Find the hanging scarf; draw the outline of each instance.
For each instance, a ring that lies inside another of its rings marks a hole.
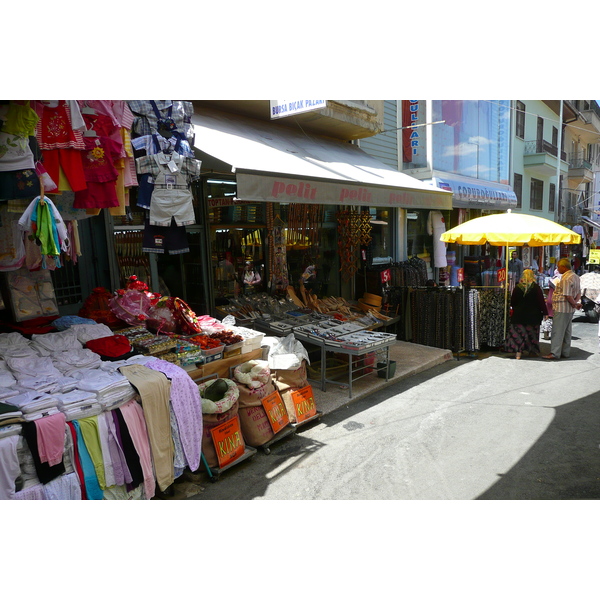
[[[55,221],[49,205],[45,200],[43,202],[39,196],[36,200],[36,205],[34,210],[31,215],[31,220],[32,232],[34,236],[40,243],[40,251],[42,255],[42,268],[46,268],[46,262],[45,257],[48,255],[55,257],[56,268],[61,266],[59,258],[60,254],[60,243],[57,229]]]

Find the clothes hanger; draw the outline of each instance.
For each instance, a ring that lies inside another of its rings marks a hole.
[[[83,106],[80,107],[80,111],[82,114],[93,115],[97,115],[97,113],[93,108],[88,106],[86,101],[85,103],[85,100]]]

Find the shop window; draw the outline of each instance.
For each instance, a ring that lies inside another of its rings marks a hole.
[[[525,105],[522,101],[517,101],[516,104],[515,116],[516,124],[516,136],[521,139],[524,139],[525,135]]]
[[[75,264],[71,261],[63,258],[61,258],[62,266],[52,271],[51,275],[58,307],[63,306],[77,304],[83,301],[80,278],[79,268],[79,264]]]
[[[516,208],[522,208],[522,189],[523,175],[516,173],[514,173],[513,178],[513,189],[517,198],[517,203]]]
[[[553,213],[555,210],[556,185],[552,182],[549,186],[549,211]]]
[[[320,297],[340,295],[340,264],[338,243],[337,218],[339,207],[332,205],[312,205],[291,203],[287,204],[274,205],[274,209],[286,224],[288,278],[291,285],[298,287],[300,281],[315,294]],[[310,267],[314,267],[314,275],[307,277],[306,272]]]
[[[510,127],[510,101],[498,100],[471,100],[465,101],[443,100],[433,100],[432,105],[432,122],[444,121],[432,127],[433,169],[488,181],[505,184],[509,183]]]
[[[367,249],[368,261],[368,265],[389,264],[392,260],[390,210],[386,209],[371,208],[369,209],[371,217],[369,223],[371,227],[371,241]]]
[[[530,210],[542,210],[543,206],[543,181],[537,179],[531,178],[530,195]]]

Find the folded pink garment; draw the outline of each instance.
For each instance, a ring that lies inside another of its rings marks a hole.
[[[66,418],[64,413],[58,411],[58,413],[39,419],[35,421],[36,427],[39,457],[41,462],[47,462],[50,467],[59,464],[63,459],[65,444],[65,436]]]

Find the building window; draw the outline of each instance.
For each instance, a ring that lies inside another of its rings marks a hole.
[[[552,183],[549,186],[549,211],[553,213],[554,213],[555,209],[555,205],[556,185]]]
[[[530,195],[530,210],[542,210],[543,206],[543,181],[532,178],[531,180]]]
[[[522,174],[514,173],[513,185],[513,189],[517,198],[517,203],[516,208],[522,208],[522,183],[523,179]]]
[[[556,127],[552,127],[552,145],[555,147],[559,146],[558,145],[558,130]]]
[[[520,101],[516,101],[516,136],[524,140],[525,134],[525,104]]]

